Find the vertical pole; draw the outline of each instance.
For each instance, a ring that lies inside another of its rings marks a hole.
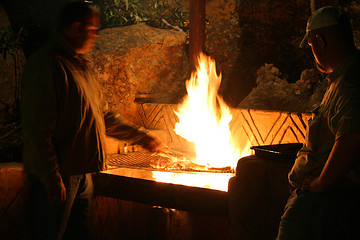
[[[206,0],[190,0],[190,11],[189,34],[189,58],[190,70],[193,71],[196,69],[197,63],[197,58],[204,48],[205,42],[205,4]]]

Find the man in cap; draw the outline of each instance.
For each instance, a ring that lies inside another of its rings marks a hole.
[[[286,205],[284,214],[281,219],[278,235],[279,240],[292,239],[360,239],[360,221],[358,220],[360,212],[360,64],[360,55],[355,46],[350,22],[344,11],[336,7],[324,7],[314,12],[308,20],[306,34],[300,45],[301,47],[307,43],[311,48],[316,61],[317,68],[322,72],[328,74],[329,86],[320,105],[313,112],[313,116],[308,123],[305,145],[299,152],[293,167],[288,176],[293,191]]]
[[[24,170],[28,174],[31,182],[30,205],[30,234],[32,239],[91,239],[91,229],[90,220],[93,192],[92,173],[105,169],[105,134],[117,138],[134,142],[153,152],[158,150],[160,144],[153,138],[137,128],[121,122],[115,115],[105,109],[100,91],[100,86],[92,70],[83,55],[93,49],[98,32],[100,18],[98,10],[85,2],[73,2],[67,4],[61,14],[61,26],[58,36],[32,56],[28,61],[23,73],[21,107],[23,138],[23,152]]]

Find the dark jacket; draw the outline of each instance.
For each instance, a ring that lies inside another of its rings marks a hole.
[[[28,61],[23,73],[21,87],[21,112],[23,136],[23,158],[25,172],[33,175],[48,186],[61,179],[60,175],[65,176],[81,174],[100,171],[105,169],[105,134],[124,140],[138,140],[146,134],[134,127],[123,123],[110,112],[104,111],[104,102],[101,95],[101,89],[93,71],[83,57],[75,53],[63,38],[59,37],[56,41],[51,42],[32,56]]]

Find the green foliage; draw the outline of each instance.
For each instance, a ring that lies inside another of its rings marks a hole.
[[[148,20],[147,15],[149,14],[145,11],[143,11],[138,7],[142,6],[140,4],[141,0],[101,0],[103,1],[97,0],[99,1],[94,1],[95,5],[100,9],[101,15],[101,22],[102,28],[107,28],[119,26],[124,26],[129,25],[140,22],[146,21]]]
[[[181,7],[182,0],[172,0],[170,5],[169,1],[155,0],[97,0],[93,3],[100,9],[101,15],[101,20],[102,28],[106,28],[131,25],[141,22],[146,22],[155,27],[164,28],[168,28],[169,24],[173,26],[179,27],[186,31],[187,26],[186,23],[188,20],[188,15]],[[163,19],[168,23],[168,25],[164,23]]]
[[[164,1],[156,0],[152,2],[151,6],[151,15],[150,19],[149,24],[158,27],[169,27],[169,26],[165,24],[163,20],[164,20],[174,27],[178,27],[186,31],[188,26],[188,22],[189,16],[188,12],[185,11],[182,6],[184,1],[180,0],[172,1],[172,4],[169,3],[169,1]]]
[[[7,26],[9,27],[1,27],[0,30],[0,53],[5,60],[8,53],[9,54],[14,54],[15,51],[21,48],[22,44],[23,44],[25,35],[25,32],[22,27],[19,31],[20,32],[15,32],[11,26]]]

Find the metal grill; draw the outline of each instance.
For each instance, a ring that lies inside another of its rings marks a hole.
[[[227,173],[234,173],[234,170],[229,167],[219,168],[208,168],[205,166],[195,164],[190,161],[185,159],[184,157],[180,158],[179,156],[175,157],[170,155],[166,156],[162,155],[156,155],[146,152],[133,152],[126,154],[121,154],[113,155],[108,157],[108,165],[115,167],[121,167],[140,168],[146,170],[176,171],[197,172]]]
[[[110,166],[121,167],[129,167],[148,168],[153,168],[151,163],[158,161],[160,157],[161,158],[166,158],[164,157],[163,157],[144,152],[131,152],[133,153],[123,154],[119,154],[111,156],[108,159],[108,163]]]

